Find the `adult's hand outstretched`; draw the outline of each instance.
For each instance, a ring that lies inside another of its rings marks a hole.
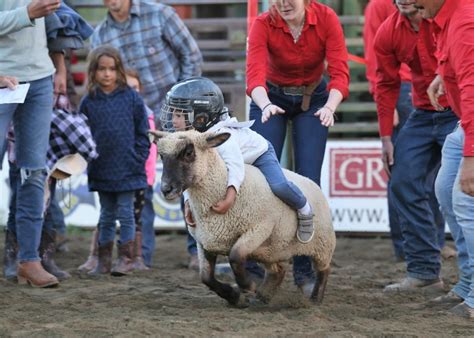
[[[263,109],[262,114],[262,120],[261,118],[262,123],[266,123],[270,118],[272,115],[283,114],[286,112],[281,108],[280,107],[273,104],[269,104]]]

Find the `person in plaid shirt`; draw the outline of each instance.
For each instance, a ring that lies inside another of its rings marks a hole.
[[[178,81],[194,76],[201,76],[202,56],[196,42],[173,8],[164,4],[135,0],[104,0],[104,4],[108,9],[108,13],[104,21],[97,26],[91,38],[91,47],[95,48],[101,45],[109,44],[118,49],[123,60],[125,68],[135,69],[139,74],[143,87],[142,94],[146,103],[155,114],[159,114],[162,102],[169,89]],[[159,116],[155,116],[155,121],[159,121]]]
[[[88,162],[98,157],[95,141],[93,140],[90,129],[87,123],[87,117],[81,113],[77,112],[71,112],[61,109],[55,109],[53,113],[50,136],[49,147],[47,154],[47,166],[51,169],[58,160],[67,155],[78,153]]]

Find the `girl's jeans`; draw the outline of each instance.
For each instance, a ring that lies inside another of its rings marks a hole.
[[[135,240],[135,225],[133,207],[133,203],[135,191],[117,192],[103,192],[99,191],[99,196],[101,207],[99,225],[100,225],[99,238],[99,244],[103,245],[115,240],[115,224],[116,219],[120,222],[120,239],[119,244],[121,244]]]

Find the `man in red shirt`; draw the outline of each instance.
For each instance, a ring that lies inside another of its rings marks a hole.
[[[366,76],[369,83],[369,91],[373,96],[376,85],[376,58],[373,44],[377,32],[382,23],[391,15],[398,11],[392,0],[370,0],[365,9],[364,14],[365,20],[363,33],[364,45],[364,51],[366,63]],[[399,133],[410,113],[414,110],[411,97],[411,74],[408,65],[402,63],[400,70],[401,85],[394,115],[394,126],[392,136],[392,141],[394,145]],[[387,192],[389,223],[391,237],[396,261],[403,261],[404,257],[402,232],[400,228],[398,213],[394,205],[390,187],[391,181],[387,181]]]
[[[383,22],[391,15],[397,12],[397,9],[394,4],[393,0],[370,0],[364,11],[364,15],[365,21],[363,30],[364,48],[364,54],[367,65],[366,66],[366,76],[369,83],[369,92],[374,95],[374,91],[376,82],[376,58],[373,46],[376,33]],[[400,71],[400,75],[402,82],[411,82],[411,77],[409,65],[402,64]]]
[[[435,33],[437,42],[438,74],[442,77],[442,82],[438,76],[429,87],[428,92],[434,106],[439,106],[439,95],[446,90],[449,103],[461,119],[461,124],[447,137],[443,148],[442,159],[442,165],[436,181],[436,194],[456,244],[458,252],[458,263],[460,270],[459,281],[447,295],[434,299],[439,303],[456,305],[449,310],[453,314],[474,320],[474,56],[474,0],[416,0],[416,4],[424,18],[433,18],[433,29]]]
[[[391,176],[391,184],[392,196],[398,213],[404,241],[404,251],[407,264],[407,276],[399,283],[388,285],[384,291],[410,291],[419,289],[442,290],[443,284],[439,277],[441,265],[440,258],[440,248],[444,241],[444,221],[437,227],[435,218],[439,206],[430,204],[430,194],[434,199],[433,188],[434,180],[440,163],[442,146],[446,137],[454,128],[458,120],[455,114],[450,110],[446,97],[439,98],[444,110],[439,112],[432,106],[426,91],[435,76],[437,61],[433,55],[436,49],[428,21],[423,20],[414,5],[414,0],[396,0],[398,11],[390,16],[380,27],[375,37],[374,48],[377,61],[375,99],[377,106],[384,164],[387,171]],[[400,91],[400,69],[402,62],[410,66],[413,86],[413,102],[416,109],[410,116],[398,135],[395,152],[392,141],[393,121],[394,111]]]

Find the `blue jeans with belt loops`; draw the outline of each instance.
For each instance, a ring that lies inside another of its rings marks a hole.
[[[409,116],[414,110],[411,92],[411,82],[402,82],[400,88],[400,92],[396,107],[398,112],[399,124],[393,128],[391,140],[395,146],[399,133]],[[390,186],[391,183],[390,178],[387,184],[387,195],[388,209],[390,233],[394,249],[395,257],[402,260],[404,258],[402,230],[401,232],[397,211],[394,204]]]
[[[48,146],[53,102],[53,91],[52,76],[30,82],[30,87],[23,104],[0,104],[0,149],[3,149],[8,129],[12,121],[15,129],[15,144],[16,164],[19,169],[20,175],[16,195],[16,213],[15,217],[16,233],[19,246],[19,252],[18,257],[20,262],[40,260],[38,252],[43,221],[44,189],[46,176],[46,154]]]
[[[253,101],[250,106],[250,119],[256,121],[251,128],[267,139],[273,146],[280,161],[288,123],[291,121],[293,126],[292,131],[295,171],[299,174],[309,178],[319,185],[322,166],[328,133],[328,128],[321,125],[319,117],[313,116],[315,112],[326,104],[328,97],[325,80],[323,80],[313,93],[310,102],[310,108],[304,113],[301,109],[302,96],[285,95],[282,89],[270,85],[268,94],[271,102],[285,110],[285,114],[272,116],[264,125],[261,121],[261,110]],[[293,272],[295,284],[301,285],[315,280],[311,258],[306,256],[294,256],[293,261]]]
[[[430,196],[433,192],[434,179],[437,175],[431,172],[439,168],[441,157],[441,151],[447,135],[455,128],[458,118],[451,110],[440,112],[417,109],[411,115],[400,132],[395,146],[394,159],[394,168],[391,179],[391,187],[403,234],[405,258],[407,265],[407,276],[424,280],[432,280],[438,278],[441,266],[439,233],[444,230],[444,224],[441,230],[435,222],[435,214],[430,203]]]
[[[467,195],[461,191],[459,180],[460,176],[460,170],[463,158],[464,132],[462,128],[458,126],[453,133],[448,135],[444,144],[442,152],[442,163],[436,180],[435,189],[438,200],[442,211],[447,222],[456,245],[458,255],[457,260],[459,271],[459,279],[452,291],[465,300],[465,303],[472,308],[474,308],[474,197]]]

